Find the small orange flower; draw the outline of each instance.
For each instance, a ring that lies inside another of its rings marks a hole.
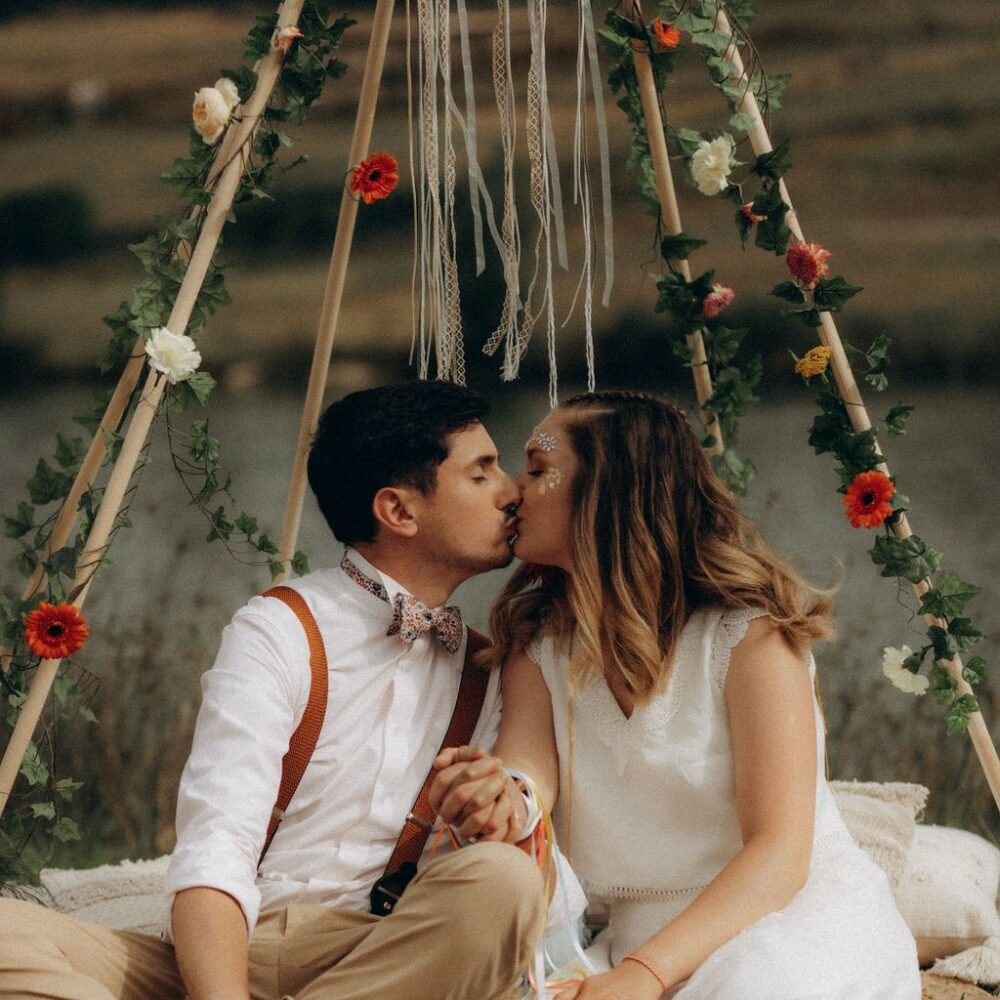
[[[654,35],[658,44],[661,49],[674,49],[678,47],[681,39],[681,34],[679,30],[675,28],[672,22],[663,22],[660,18],[656,18],[652,26]]]
[[[24,622],[24,635],[31,652],[44,659],[61,659],[70,655],[82,647],[89,634],[89,629],[84,618],[73,605],[65,602],[55,606],[42,601],[39,607],[27,615]]]
[[[799,241],[788,249],[786,256],[786,263],[793,276],[798,279],[805,288],[812,289],[820,278],[828,276],[830,272],[826,261],[833,255],[818,244]]]
[[[360,196],[366,205],[385,198],[394,190],[398,182],[398,163],[392,155],[383,152],[369,157],[351,171],[348,188]]]
[[[877,527],[893,514],[891,502],[895,492],[895,487],[892,481],[880,471],[874,470],[858,474],[852,481],[843,500],[846,515],[853,527]]]
[[[753,207],[751,202],[741,205],[741,211],[744,217],[752,224],[758,224],[767,219],[767,215],[759,215],[753,212]]]

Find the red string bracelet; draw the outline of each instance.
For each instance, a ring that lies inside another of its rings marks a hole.
[[[648,971],[657,981],[661,987],[664,993],[668,990],[668,985],[657,971],[645,960],[635,955],[630,954],[623,957],[622,961],[632,961],[640,965]]]

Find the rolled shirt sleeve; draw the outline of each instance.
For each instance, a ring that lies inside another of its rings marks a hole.
[[[251,936],[259,915],[261,896],[256,884],[257,866],[280,781],[282,761],[292,733],[304,713],[310,682],[308,641],[296,617],[282,601],[257,596],[241,609],[224,631],[215,664],[202,677],[203,698],[194,733],[192,750],[180,780],[177,810],[177,842],[166,878],[163,939],[172,941],[171,912],[176,893],[192,887],[210,887],[230,895],[241,906]]]

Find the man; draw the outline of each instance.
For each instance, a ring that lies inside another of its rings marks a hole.
[[[369,913],[369,894],[386,867],[401,829],[440,748],[457,696],[465,655],[467,632],[444,605],[454,588],[472,575],[509,564],[517,488],[499,465],[496,447],[480,422],[487,407],[472,391],[443,382],[414,382],[351,394],[326,410],[308,459],[310,483],[334,535],[348,546],[340,565],[291,582],[317,623],[328,663],[328,708],[308,766],[261,860],[290,736],[306,712],[311,684],[309,639],[296,612],[276,597],[254,597],[226,628],[214,667],[203,677],[203,704],[178,794],[178,843],[168,872],[165,941],[90,927],[23,903],[1,907],[0,996],[134,1000],[187,995],[193,1000],[280,1000],[376,1000],[487,1000],[506,996],[529,961],[540,928],[541,880],[527,855],[506,843],[479,843],[431,860],[426,848],[416,876],[388,917]],[[498,676],[491,675],[471,745],[492,746],[499,718]],[[516,840],[517,804],[504,789],[490,805],[492,839]]]

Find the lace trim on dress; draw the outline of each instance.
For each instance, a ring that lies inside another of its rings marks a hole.
[[[724,687],[733,648],[744,638],[750,621],[769,614],[764,608],[739,608],[724,611],[718,623],[713,645],[711,672],[713,684],[720,690]]]

